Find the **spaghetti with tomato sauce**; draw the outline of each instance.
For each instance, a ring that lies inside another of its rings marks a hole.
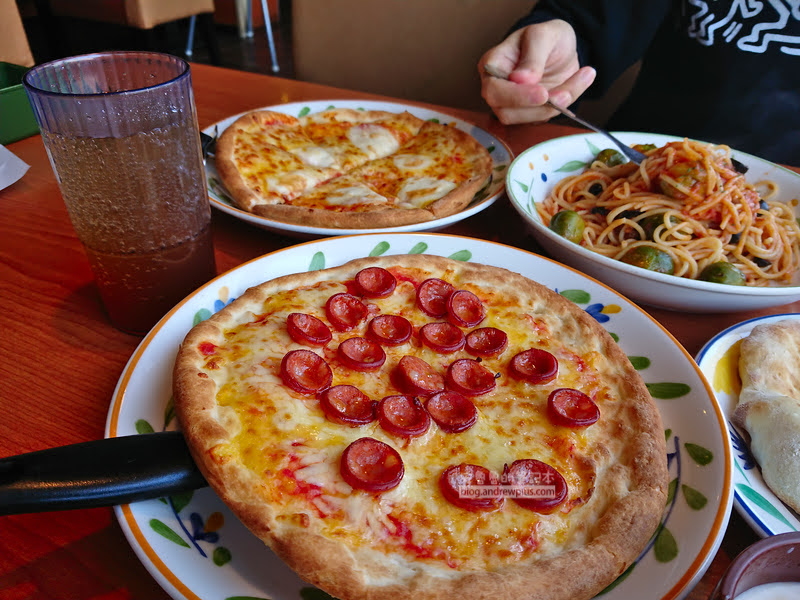
[[[614,152],[605,150],[580,174],[558,181],[552,193],[536,207],[544,224],[594,252],[628,263],[681,277],[751,286],[790,285],[800,262],[800,228],[791,204],[777,201],[778,185],[773,181],[747,182],[744,175],[747,168],[732,159],[730,147],[685,139],[657,147],[650,145],[638,147],[647,157],[639,166],[633,163],[615,164]],[[571,236],[559,231],[554,216],[559,213],[572,219]],[[643,258],[655,255],[661,259],[658,269]],[[733,276],[724,280],[713,277],[714,270]]]

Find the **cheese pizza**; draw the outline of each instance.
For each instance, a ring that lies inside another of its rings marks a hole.
[[[526,598],[589,599],[611,583],[638,557],[658,526],[665,506],[668,481],[664,433],[659,413],[642,380],[610,335],[587,312],[545,287],[509,270],[426,255],[399,255],[355,260],[339,267],[281,277],[254,287],[186,335],[173,372],[176,410],[192,454],[212,487],[240,518],[303,578],[340,599]]]
[[[339,228],[389,227],[428,221],[455,213],[466,207],[490,176],[492,163],[488,151],[470,135],[454,127],[420,119],[409,113],[333,109],[298,118],[272,111],[255,111],[242,116],[222,133],[217,143],[216,165],[221,178],[239,208],[277,221],[312,226]]]

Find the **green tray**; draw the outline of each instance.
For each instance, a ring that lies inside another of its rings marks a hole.
[[[38,133],[39,129],[22,82],[24,76],[29,68],[0,61],[0,144],[7,144]]]

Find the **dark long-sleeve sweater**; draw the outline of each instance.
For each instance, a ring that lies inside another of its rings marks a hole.
[[[516,27],[557,18],[568,21],[576,31],[580,64],[594,66],[599,74],[587,97],[598,96],[628,67],[641,58],[642,67],[634,88],[628,98],[612,117],[608,127],[617,130],[646,131],[679,135],[730,146],[776,162],[800,166],[800,4],[794,0],[541,0],[529,16],[517,23]]]

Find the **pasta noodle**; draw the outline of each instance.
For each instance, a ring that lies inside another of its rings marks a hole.
[[[675,276],[697,279],[708,265],[725,262],[735,267],[743,274],[746,285],[789,284],[800,262],[800,229],[792,206],[775,200],[779,188],[774,182],[766,181],[750,184],[734,166],[729,148],[685,139],[648,150],[646,159],[639,165],[628,163],[610,167],[596,159],[583,173],[560,180],[544,202],[537,202],[537,209],[545,226],[559,211],[575,211],[585,223],[580,244],[604,256],[619,259],[638,246],[649,246],[670,256]]]

